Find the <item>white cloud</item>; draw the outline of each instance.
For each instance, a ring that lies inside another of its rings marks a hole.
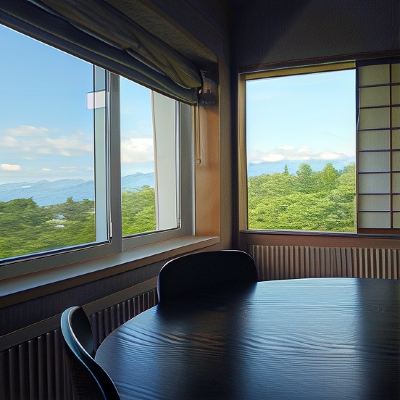
[[[49,168],[43,167],[45,168],[41,168],[41,171],[46,172],[53,171]]]
[[[285,145],[275,149],[270,150],[272,151],[262,151],[258,150],[250,151],[249,156],[249,162],[255,163],[268,162],[275,162],[287,160],[305,161],[310,160],[336,160],[346,158],[350,156],[344,153],[331,151],[313,151],[308,148],[309,147],[303,146],[296,148],[293,146]]]
[[[0,164],[0,169],[4,171],[11,172],[17,172],[21,170],[22,169],[20,165],[16,164],[12,164],[2,163],[4,164]]]
[[[38,135],[44,135],[48,133],[50,129],[43,127],[37,127],[29,125],[21,125],[14,128],[10,128],[5,130],[6,135],[14,137],[28,137]]]
[[[17,148],[18,146],[19,141],[14,137],[10,136],[5,136],[0,138],[0,143],[1,147],[13,148]]]
[[[79,132],[65,136],[55,136],[51,137],[49,129],[44,127],[38,127],[22,125],[15,128],[11,128],[4,131],[4,135],[0,137],[0,148],[15,149],[20,154],[22,151],[24,153],[48,155],[60,155],[66,157],[70,157],[93,152],[93,142],[90,137]]]
[[[327,160],[336,160],[344,157],[345,156],[341,153],[329,152],[322,152],[320,155],[322,159]]]
[[[152,138],[145,138],[131,138],[122,140],[121,145],[121,163],[135,163],[152,161],[154,159],[153,140]]]
[[[64,156],[68,157],[76,155],[83,153],[89,153],[93,151],[93,144],[86,142],[81,134],[75,134],[75,135],[59,137],[57,138],[45,138],[42,149],[40,149],[42,154],[57,153]]]
[[[278,148],[278,149],[286,151],[294,150],[295,148],[294,146],[290,145],[283,145]]]

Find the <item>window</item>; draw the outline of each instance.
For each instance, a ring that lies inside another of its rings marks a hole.
[[[177,149],[179,138],[177,128],[178,105],[176,101],[122,78],[120,90],[121,96],[121,177],[122,199],[122,231],[124,237],[147,232],[178,228],[179,224],[178,218],[177,199],[178,164]]]
[[[255,230],[281,230],[357,233],[395,233],[400,224],[398,178],[399,173],[400,147],[396,147],[400,125],[398,115],[400,111],[397,87],[400,87],[399,64],[369,62],[361,64],[348,63],[299,68],[247,75],[245,80],[246,108],[247,200],[247,228]]]
[[[107,218],[106,212],[95,206],[96,184],[105,180],[104,172],[95,174],[95,163],[104,163],[105,157],[104,151],[95,152],[94,121],[92,110],[86,105],[86,93],[93,92],[93,66],[89,64],[6,28],[2,27],[0,33],[2,37],[1,44],[2,62],[0,66],[2,81],[0,132],[0,258],[14,257],[44,251],[108,240],[108,229],[99,231],[95,225],[103,225]],[[96,141],[104,141],[104,124],[97,128]],[[96,85],[104,84],[104,75],[96,79]]]
[[[52,254],[53,265],[84,260],[92,257],[117,252],[121,249],[192,233],[192,111],[190,107],[28,37],[6,27],[0,26],[0,50],[3,56],[0,68],[2,83],[0,131],[0,262],[4,267],[23,268],[30,265],[39,270],[44,258]],[[186,186],[183,194],[180,188],[182,181]]]
[[[371,65],[360,64],[358,71],[359,122],[358,127],[358,217],[359,231],[363,233],[385,232],[399,232],[400,226],[400,64],[391,62],[384,62]]]

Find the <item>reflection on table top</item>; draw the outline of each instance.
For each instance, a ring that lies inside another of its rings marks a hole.
[[[124,324],[107,337],[97,351],[96,359],[113,379],[122,399],[172,399],[176,400],[203,399],[236,399],[240,400],[267,399],[353,399],[400,399],[400,282],[387,280],[337,279],[331,278],[260,282],[244,290],[227,290],[200,298],[152,308]]]

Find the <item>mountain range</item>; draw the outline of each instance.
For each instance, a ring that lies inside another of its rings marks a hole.
[[[94,185],[92,180],[75,179],[63,179],[54,181],[42,180],[35,182],[12,183],[0,184],[0,201],[7,201],[19,198],[32,198],[38,205],[43,206],[64,203],[68,197],[72,197],[76,201],[80,201],[85,199],[94,200],[95,195],[94,190]],[[306,161],[298,160],[285,160],[276,162],[249,163],[248,168],[248,176],[255,176],[263,174],[280,173],[284,171],[285,166],[287,166],[290,174],[295,174],[299,166]],[[154,187],[155,183],[154,173],[135,173],[121,178],[122,191],[131,191],[136,190],[144,186]],[[354,159],[350,158],[330,161],[336,169],[340,170],[351,163],[354,163]],[[310,160],[305,162],[310,165],[314,171],[321,171],[328,162],[325,160]]]
[[[337,170],[341,170],[345,167],[350,164],[355,163],[355,159],[350,157],[336,160],[286,160],[274,162],[248,163],[248,176],[257,176],[263,174],[282,173],[287,165],[290,174],[295,174],[298,169],[300,165],[305,163],[311,166],[313,171],[321,171],[325,167],[327,163],[331,163]]]
[[[85,199],[94,200],[95,195],[94,190],[94,184],[92,180],[74,179],[64,179],[52,181],[44,180],[35,182],[9,183],[0,185],[0,201],[7,201],[18,198],[32,198],[38,205],[43,206],[62,203],[65,202],[68,197],[72,197],[76,201],[80,201]],[[136,190],[143,186],[149,186],[154,187],[154,173],[137,173],[125,176],[121,178],[122,191],[131,191]]]

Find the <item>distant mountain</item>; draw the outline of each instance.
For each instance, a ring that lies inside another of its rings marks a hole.
[[[143,186],[147,186],[154,187],[155,185],[155,180],[154,173],[135,173],[135,174],[122,177],[121,180],[122,191],[134,190],[139,188]]]
[[[311,166],[314,171],[320,171],[324,168],[327,163],[331,163],[337,170],[342,170],[346,166],[356,161],[352,158],[345,158],[347,159],[331,160],[287,160],[276,162],[248,163],[248,176],[256,176],[264,174],[280,173],[284,171],[285,165],[287,165],[290,174],[295,174],[301,164],[305,163]]]
[[[94,184],[92,180],[88,181],[81,179],[64,179],[53,181],[43,180],[35,182],[9,183],[0,185],[0,201],[7,201],[18,198],[33,198],[34,201],[41,206],[56,204],[64,203],[68,197],[72,197],[76,201],[80,201],[85,199],[94,200],[95,195],[94,188]],[[154,187],[154,173],[136,173],[134,174],[122,177],[121,182],[123,191],[136,190],[145,185]]]
[[[43,180],[35,182],[12,183],[0,184],[0,201],[7,201],[18,198],[32,198],[38,205],[43,206],[64,203],[68,197],[72,197],[76,201],[80,201],[85,199],[94,200],[95,196],[93,181],[86,181],[82,179],[64,179],[53,181]],[[253,163],[248,164],[248,170],[249,176],[255,176],[263,174],[279,173],[284,171],[285,165],[287,165],[290,173],[295,174],[299,166],[305,162],[311,166],[314,171],[319,171],[323,169],[327,162],[331,162],[336,169],[340,170],[350,163],[354,163],[354,159],[344,159],[331,161],[321,160],[310,160],[308,161],[296,160],[273,162]],[[121,178],[122,191],[131,191],[136,190],[143,186],[155,187],[155,178],[153,173],[136,173]]]

